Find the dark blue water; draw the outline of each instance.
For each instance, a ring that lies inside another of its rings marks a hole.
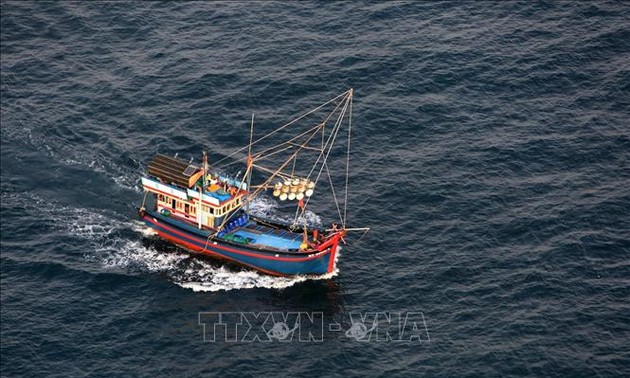
[[[2,376],[248,376],[269,375],[418,376],[629,376],[630,370],[630,7],[627,2],[382,2],[373,3],[245,2],[2,2],[1,9],[1,370]],[[343,248],[337,275],[330,280],[308,281],[272,278],[197,259],[146,237],[134,211],[143,198],[137,181],[149,159],[157,152],[197,157],[205,147],[215,160],[246,144],[250,114],[255,112],[260,133],[353,87],[355,92],[349,219],[353,225],[373,228],[359,243]],[[326,323],[341,323],[342,332],[325,331],[322,342],[205,342],[199,312],[321,312]],[[346,336],[352,312],[421,312],[428,335],[406,342],[362,342]]]

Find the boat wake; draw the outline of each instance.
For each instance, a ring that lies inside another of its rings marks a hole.
[[[203,261],[199,260],[197,262],[201,267],[197,266],[184,272],[180,277],[176,277],[175,283],[184,288],[190,289],[194,291],[208,291],[212,292],[216,291],[225,290],[260,288],[277,289],[283,289],[308,280],[318,280],[329,279],[337,275],[338,271],[322,276],[306,276],[284,277],[277,277],[260,274],[254,271],[233,271],[223,267],[214,267]]]
[[[84,248],[84,256],[87,261],[96,263],[108,270],[120,271],[126,274],[143,273],[162,273],[172,282],[181,287],[195,291],[214,291],[257,288],[283,289],[307,280],[328,279],[338,275],[337,268],[333,273],[323,276],[274,277],[243,269],[237,270],[206,258],[196,257],[168,243],[159,241],[154,236],[154,231],[139,221],[133,221],[112,211],[71,207],[39,198],[34,195],[3,193],[3,203],[22,208],[28,212],[37,213],[40,221],[50,225],[55,232],[65,237],[80,239]]]
[[[16,142],[24,144],[65,166],[78,167],[93,171],[103,175],[112,181],[120,188],[141,193],[138,183],[138,175],[142,173],[139,163],[128,155],[129,166],[105,157],[106,154],[80,144],[70,144],[62,138],[52,135],[46,135],[42,130],[48,129],[42,121],[30,120],[11,120],[22,127],[3,128],[3,137],[9,142]],[[19,156],[14,157],[19,160]]]

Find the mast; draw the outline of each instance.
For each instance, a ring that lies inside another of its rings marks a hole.
[[[201,189],[205,189],[207,187],[206,178],[208,171],[208,163],[207,152],[205,151],[203,151],[203,173],[202,184],[203,188]]]
[[[203,190],[203,188],[199,188],[199,199],[197,202],[197,216],[198,228],[202,230],[202,221],[203,217],[202,210]],[[205,181],[205,170],[204,172],[204,183]],[[205,152],[204,155],[205,157]]]
[[[247,176],[247,188],[248,194],[251,190],[251,177],[253,169],[252,168],[253,163],[252,154],[253,135],[254,123],[254,113],[252,113],[252,116],[250,130],[250,138],[248,151],[247,168],[246,172]],[[249,194],[247,195],[245,206],[246,212],[249,208]]]
[[[351,88],[349,92],[349,109],[348,124],[347,147],[347,151],[345,179],[345,186],[344,209],[342,222],[342,226],[345,230],[346,226],[348,197],[349,181],[350,155],[351,140],[352,122],[352,116],[353,94],[353,89]]]

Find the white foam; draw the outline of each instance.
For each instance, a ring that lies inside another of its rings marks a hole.
[[[227,270],[223,268],[209,270],[203,280],[191,280],[175,281],[175,283],[184,288],[190,289],[196,292],[203,291],[213,292],[222,290],[227,291],[237,289],[264,288],[273,289],[282,289],[290,287],[298,283],[308,280],[318,280],[329,279],[337,275],[338,271],[329,274],[318,276],[309,276],[305,275],[292,277],[277,277],[260,274],[254,271],[246,271],[236,272]]]
[[[103,246],[98,252],[98,261],[106,268],[131,268],[149,272],[169,272],[177,269],[180,263],[189,257],[187,255],[179,253],[167,253],[158,251],[151,247],[146,247],[138,241],[127,241],[119,245]]]
[[[272,198],[265,196],[259,196],[250,202],[249,212],[254,216],[271,220],[289,223],[293,223],[294,214],[283,214],[278,212],[278,202]],[[305,224],[311,227],[321,227],[322,223],[321,219],[317,214],[307,209],[302,216],[301,214],[297,219],[296,223],[300,225]]]
[[[203,261],[199,261],[199,266],[188,274],[177,278],[174,282],[184,288],[190,289],[196,292],[214,292],[223,290],[226,291],[237,289],[264,288],[273,289],[282,289],[290,287],[298,283],[308,280],[324,280],[334,278],[338,273],[337,263],[341,249],[339,246],[335,258],[335,268],[333,272],[328,274],[316,276],[312,275],[302,275],[291,277],[281,277],[271,276],[252,271],[241,271],[237,272],[229,270],[224,267],[217,268]]]

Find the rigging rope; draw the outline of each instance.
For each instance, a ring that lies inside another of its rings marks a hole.
[[[346,176],[345,187],[344,210],[344,215],[342,221],[342,225],[345,229],[347,217],[348,190],[349,186],[349,175],[350,153],[351,134],[352,126],[352,106],[353,102],[352,99],[353,91],[351,88],[350,93],[350,108],[348,126],[347,154],[346,165]]]
[[[255,144],[269,137],[293,124],[318,110],[332,102],[342,97],[347,95],[351,90],[341,94],[334,98],[326,102],[306,113],[291,121],[277,129],[242,148],[237,150],[231,154],[215,162],[215,164],[218,164],[224,160],[231,157],[240,152],[249,148]]]
[[[336,196],[332,180],[332,177],[329,170],[328,165],[326,162],[326,169],[328,176],[334,201],[340,218],[340,221],[343,222],[343,218],[342,218],[340,209],[338,201],[336,197]],[[342,223],[344,226],[345,228],[345,223]]]
[[[317,183],[334,145],[334,141],[335,141],[344,117],[346,112],[348,108],[348,101],[350,97],[346,97],[344,105],[336,122],[325,146],[307,177],[309,179],[323,155],[325,154],[321,167],[316,178],[313,182]],[[298,218],[298,214],[302,215],[304,214],[307,205],[311,197],[309,197],[306,201],[304,205],[300,214],[300,208],[296,209],[296,212],[294,217],[293,224],[294,226],[296,223]],[[348,95],[350,95],[352,91],[348,91]],[[326,153],[326,148],[328,149]]]

